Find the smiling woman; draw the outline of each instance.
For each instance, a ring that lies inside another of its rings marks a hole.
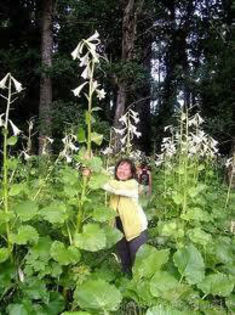
[[[130,273],[134,262],[136,253],[140,246],[144,244],[147,240],[147,220],[142,208],[138,201],[138,183],[136,180],[136,170],[132,161],[128,159],[122,159],[117,164],[115,170],[115,179],[105,184],[103,188],[111,194],[110,199],[110,206],[116,213],[116,219],[115,221],[116,227],[125,235],[117,244],[118,253],[120,257],[122,265],[122,271],[126,273]]]

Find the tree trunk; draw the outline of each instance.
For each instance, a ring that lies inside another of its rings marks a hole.
[[[126,0],[124,5],[125,5],[123,17],[122,30],[122,54],[121,59],[123,63],[130,61],[134,58],[134,53],[136,33],[137,20],[138,14],[141,9],[143,4],[143,0]],[[121,127],[119,120],[125,111],[127,96],[127,85],[125,81],[120,77],[118,84],[117,100],[116,105],[114,121],[114,127],[118,129]],[[115,152],[119,151],[121,146],[120,140],[120,136],[116,134],[115,139]]]
[[[45,137],[51,135],[51,114],[52,92],[52,83],[50,75],[46,72],[52,65],[52,50],[53,46],[52,27],[52,16],[53,0],[42,0],[42,10],[41,33],[41,61],[42,69],[40,84],[40,92],[39,115],[40,123],[39,146],[39,154],[41,154],[45,145]]]

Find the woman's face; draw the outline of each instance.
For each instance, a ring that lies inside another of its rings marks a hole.
[[[117,178],[120,180],[124,181],[130,179],[132,177],[131,166],[129,163],[125,162],[124,162],[120,164],[117,169],[116,174]]]

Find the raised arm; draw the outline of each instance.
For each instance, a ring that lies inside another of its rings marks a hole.
[[[123,181],[111,180],[103,186],[103,189],[113,194],[133,198],[138,198],[138,184],[136,180],[132,179],[131,180]]]

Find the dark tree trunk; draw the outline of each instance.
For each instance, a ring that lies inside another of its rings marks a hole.
[[[122,62],[127,62],[133,60],[134,56],[135,44],[136,34],[137,20],[138,14],[141,9],[143,4],[143,0],[126,0],[124,3],[124,9],[122,27],[122,54],[121,58]],[[121,127],[119,120],[125,111],[127,96],[127,83],[120,77],[118,84],[118,88],[116,106],[115,110],[114,125],[117,129]],[[120,142],[120,138],[117,134],[115,137],[115,151],[119,151],[121,146]]]
[[[39,153],[42,154],[42,149],[45,143],[45,136],[51,136],[51,114],[52,92],[52,83],[51,78],[45,70],[48,70],[52,65],[52,50],[53,46],[52,25],[52,20],[53,0],[42,0],[42,10],[41,33],[41,64],[43,69],[42,71],[40,83],[40,92],[39,115],[40,123],[39,146]]]

